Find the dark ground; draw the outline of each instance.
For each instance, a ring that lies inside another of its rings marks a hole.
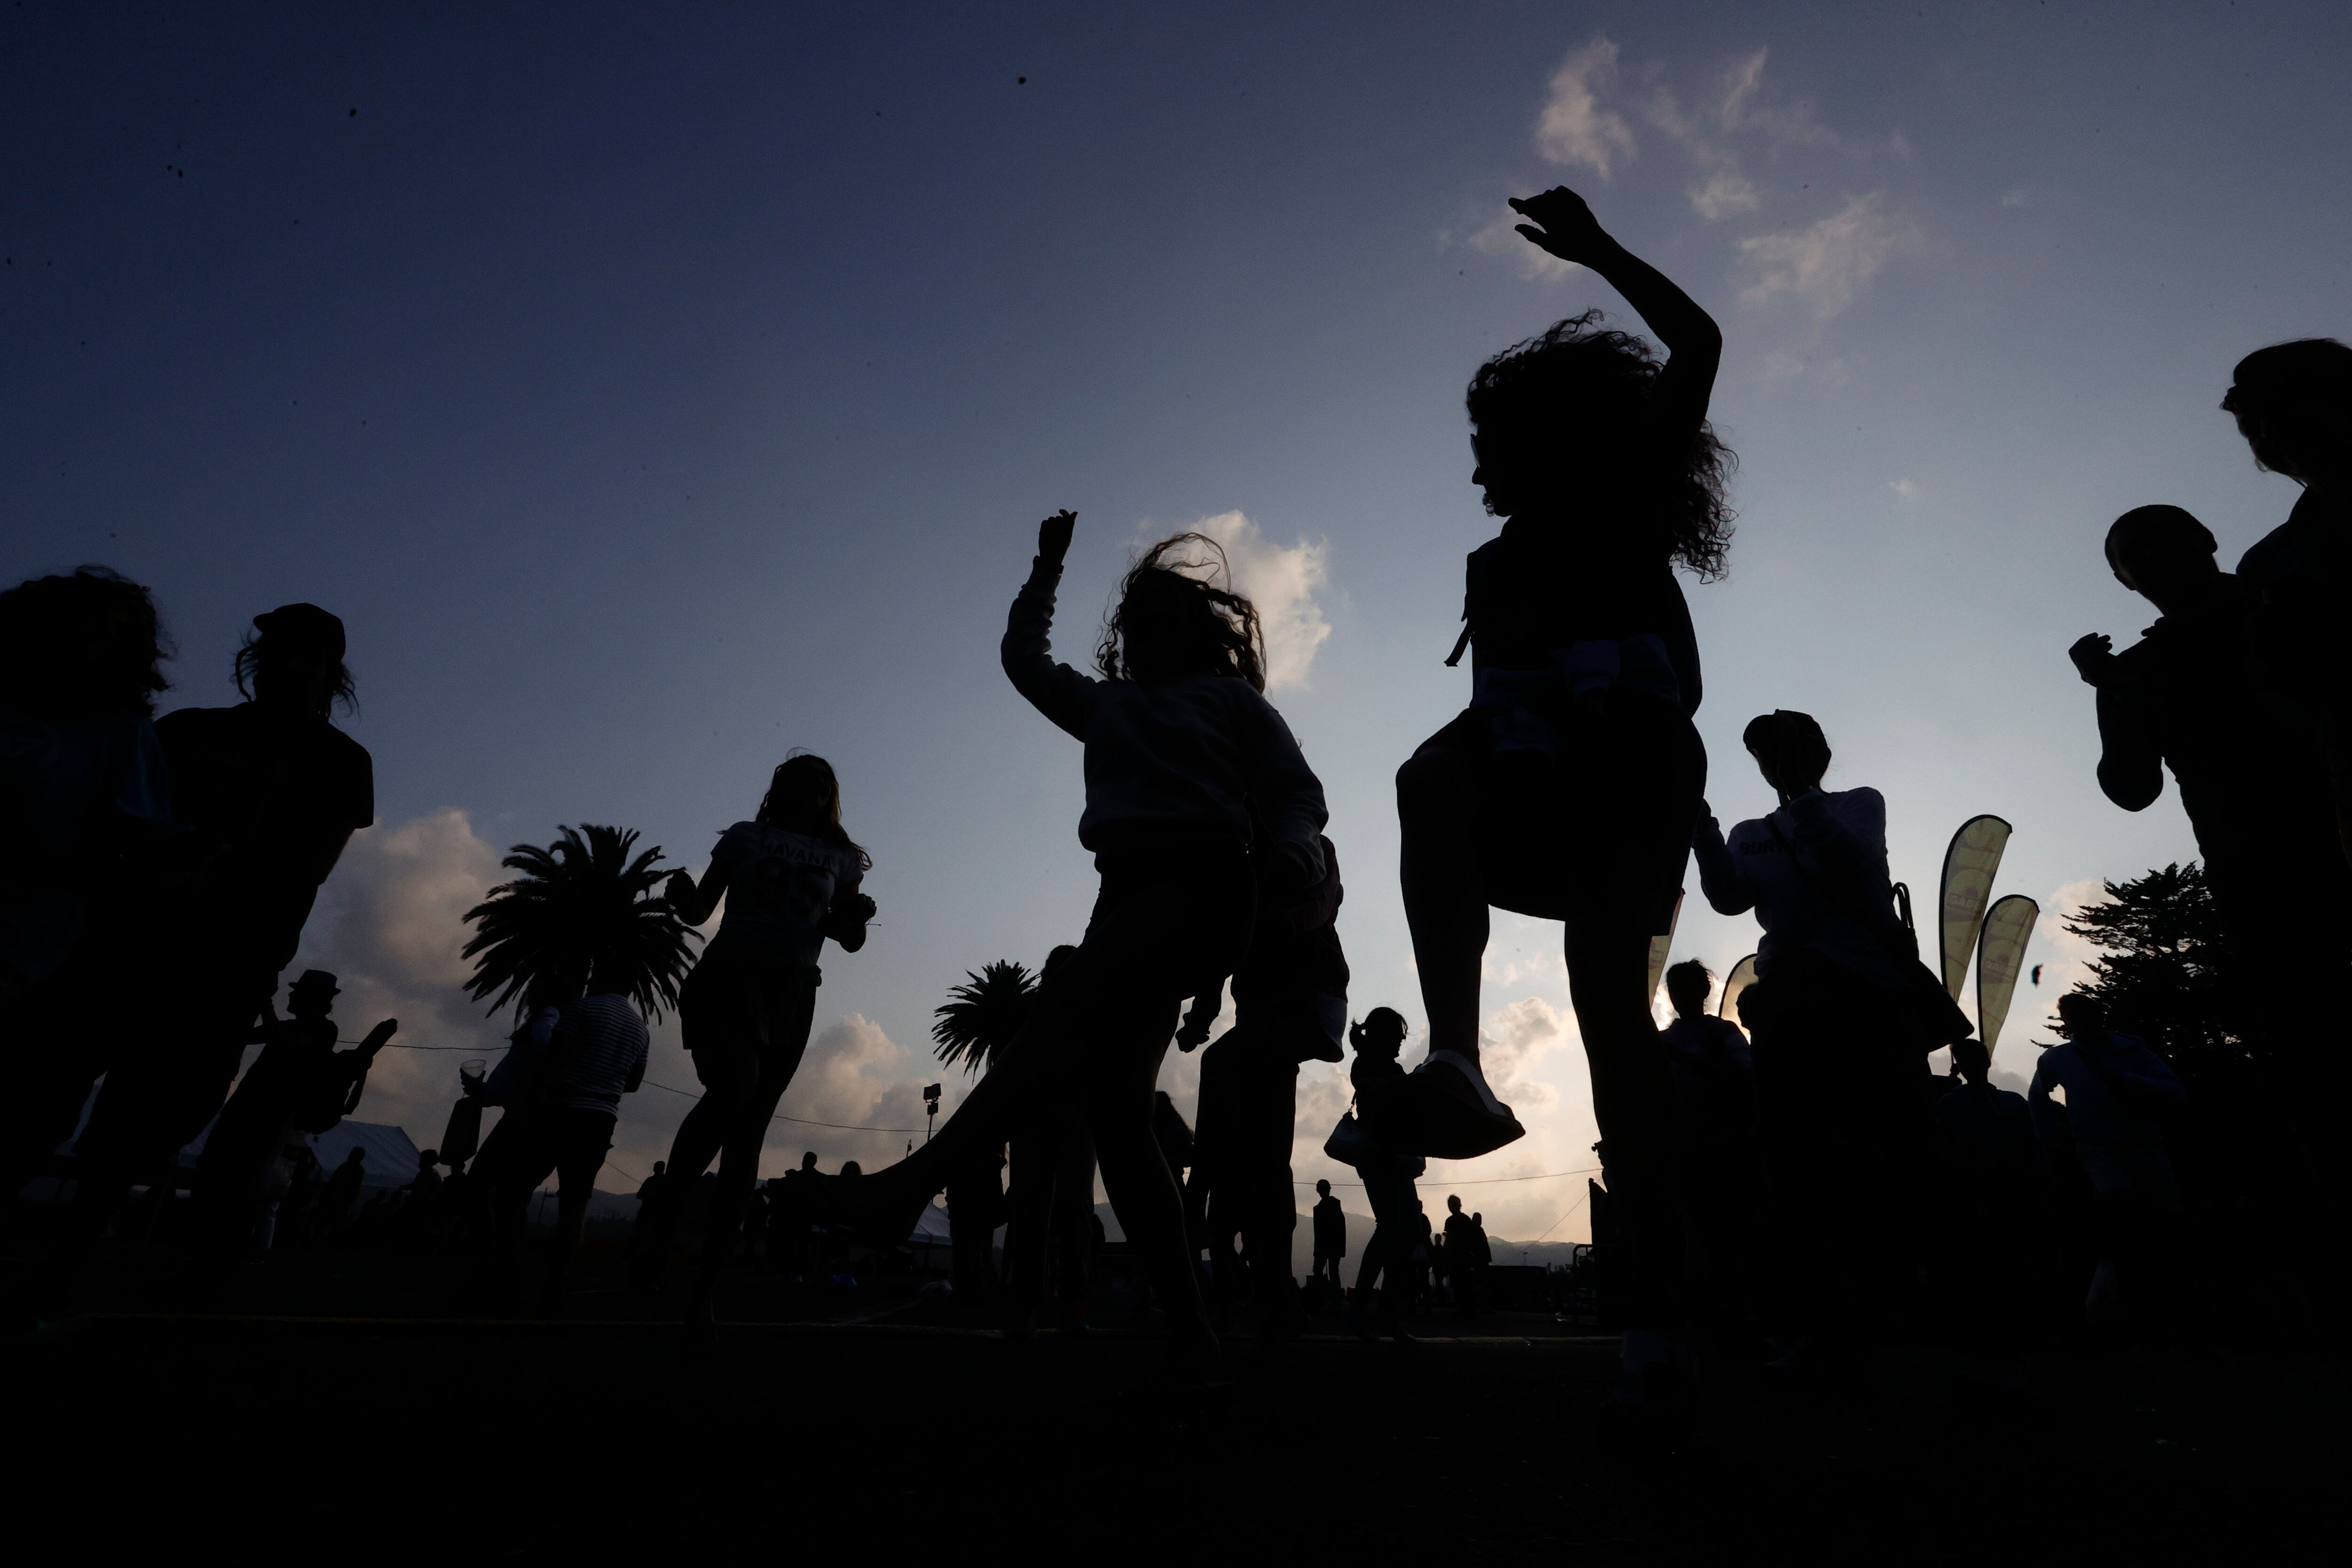
[[[1679,1453],[1601,1456],[1594,1416],[1612,1369],[1615,1342],[1534,1314],[1429,1319],[1424,1343],[1362,1345],[1339,1328],[1273,1352],[1234,1335],[1234,1385],[1202,1391],[1162,1379],[1150,1332],[1014,1343],[887,1284],[826,1295],[743,1274],[730,1288],[730,1326],[716,1351],[688,1352],[646,1302],[603,1286],[611,1265],[590,1260],[566,1322],[458,1319],[445,1315],[462,1267],[444,1260],[310,1254],[245,1268],[200,1295],[167,1268],[123,1256],[102,1261],[75,1315],[0,1352],[23,1444],[8,1470],[18,1540],[45,1510],[90,1552],[154,1538],[181,1552],[233,1546],[316,1560],[669,1556],[737,1548],[782,1559],[985,1554],[1117,1560],[1629,1563],[1780,1559],[2291,1562],[2342,1559],[2347,1369],[2341,1362],[2041,1359],[2005,1370],[1953,1357],[1887,1354],[1859,1398],[1824,1405],[1752,1386],[1716,1391],[1697,1436]],[[1096,1320],[1123,1323],[1130,1300],[1114,1292]]]

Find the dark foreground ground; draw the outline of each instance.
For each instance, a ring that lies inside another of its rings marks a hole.
[[[437,1260],[307,1258],[247,1269],[198,1295],[165,1274],[110,1277],[83,1298],[84,1310],[0,1352],[19,1445],[6,1469],[16,1541],[50,1533],[98,1557],[142,1544],[318,1560],[665,1560],[743,1552],[794,1563],[951,1558],[1201,1562],[1738,1562],[1749,1559],[2263,1563],[2343,1560],[2347,1373],[2343,1363],[2292,1360],[2039,1362],[2004,1370],[1927,1354],[1883,1357],[1867,1393],[1826,1405],[1754,1386],[1719,1391],[1694,1440],[1677,1453],[1602,1453],[1594,1423],[1616,1346],[1538,1315],[1430,1320],[1423,1343],[1364,1345],[1338,1331],[1265,1353],[1237,1331],[1231,1388],[1189,1389],[1158,1375],[1159,1343],[1149,1331],[1015,1343],[887,1286],[823,1293],[743,1278],[730,1295],[733,1323],[715,1351],[691,1352],[636,1299],[591,1286],[558,1323],[446,1316],[457,1271]],[[1130,1303],[1114,1294],[1097,1318],[1120,1323]]]

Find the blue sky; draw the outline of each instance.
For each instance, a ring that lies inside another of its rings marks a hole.
[[[1506,197],[1563,181],[1718,317],[1727,342],[1714,416],[1741,459],[1731,580],[1689,589],[1706,666],[1710,796],[1727,823],[1767,805],[1737,734],[1761,710],[1815,712],[1839,753],[1830,783],[1885,792],[1896,875],[1927,886],[1958,821],[1991,810],[2018,826],[1999,889],[2041,898],[2194,853],[2175,800],[2128,816],[2097,795],[2090,701],[2063,652],[2084,630],[2129,636],[2151,616],[2105,573],[2099,535],[2129,505],[2172,500],[2209,521],[2229,563],[2292,504],[2214,409],[2236,357],[2279,337],[2343,332],[2352,262],[2346,12],[2319,5],[1188,7],[82,7],[32,4],[0,18],[0,570],[14,576],[103,560],[156,586],[182,647],[169,704],[229,701],[228,654],[256,610],[309,598],[347,619],[383,816],[331,883],[305,956],[350,975],[348,1011],[398,1011],[413,1044],[478,1047],[494,1034],[454,998],[456,916],[496,876],[495,852],[569,821],[618,821],[695,864],[795,744],[835,761],[884,914],[866,953],[828,961],[819,1049],[783,1109],[815,1121],[912,1125],[929,1013],[965,969],[1072,938],[1089,901],[1076,749],[1010,691],[993,649],[1041,515],[1076,508],[1064,651],[1080,653],[1128,553],[1155,534],[1214,517],[1293,634],[1282,706],[1328,784],[1357,1002],[1420,1013],[1394,882],[1393,767],[1465,700],[1449,669],[1464,554],[1493,531],[1468,481],[1461,388],[1482,356],[1612,294],[1591,275],[1540,268],[1496,225]],[[1454,1180],[1580,1168],[1592,1134],[1553,931],[1497,920],[1489,1026],[1536,1131]],[[1580,1237],[1580,1178],[1480,1188],[1500,1235]],[[453,1057],[415,1051],[385,1069],[363,1113],[435,1133]],[[2032,1018],[2073,952],[2046,918],[2000,1061],[2029,1068]],[[625,1119],[615,1169],[642,1173],[687,1100],[649,1090]],[[1753,947],[1753,925],[1689,909],[1676,945],[1721,969]],[[875,1159],[895,1138],[792,1127],[773,1147]],[[1343,1091],[1315,1077],[1302,1092],[1302,1178]],[[667,1029],[653,1076],[693,1085]]]

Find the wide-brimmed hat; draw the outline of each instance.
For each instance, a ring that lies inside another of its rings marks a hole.
[[[289,995],[323,990],[329,996],[339,994],[338,977],[331,973],[312,969],[305,972],[289,988]]]
[[[254,625],[263,637],[312,648],[340,660],[347,650],[344,625],[337,616],[311,604],[296,602],[254,616]]]

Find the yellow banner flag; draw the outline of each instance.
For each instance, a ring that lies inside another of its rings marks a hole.
[[[1966,821],[1952,837],[1943,866],[1938,905],[1938,942],[1942,973],[1949,994],[1957,1003],[1966,983],[1969,962],[1990,898],[1990,889],[2012,828],[2009,823],[1997,816],[1983,815]]]
[[[1995,901],[1983,922],[1978,959],[1978,1032],[1989,1052],[1994,1047],[2010,1007],[2029,939],[2039,915],[2038,904],[2028,896],[2012,894]]]

